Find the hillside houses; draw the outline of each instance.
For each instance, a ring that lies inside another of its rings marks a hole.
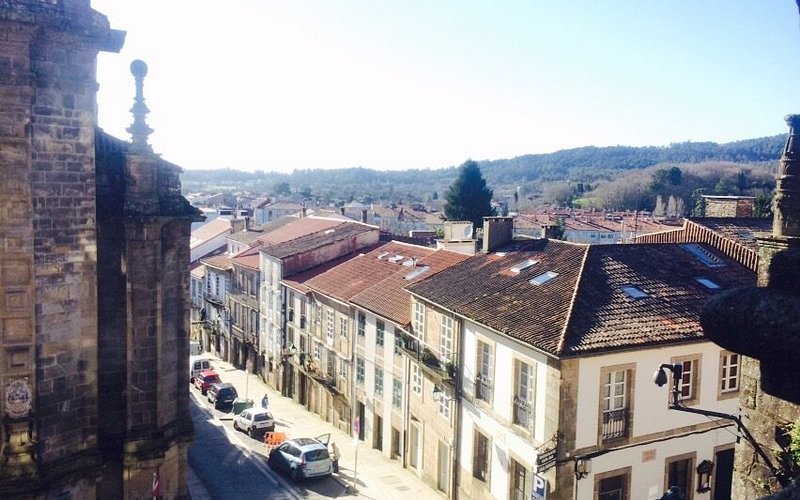
[[[347,431],[359,420],[357,439],[411,470],[447,498],[530,498],[533,478],[547,480],[550,498],[659,498],[668,486],[677,485],[691,498],[709,498],[698,490],[695,468],[704,460],[714,464],[712,493],[729,491],[734,434],[728,421],[683,414],[668,410],[668,391],[651,383],[652,372],[663,363],[679,363],[685,368],[681,388],[684,404],[725,413],[736,413],[739,357],[705,340],[699,325],[699,311],[706,299],[724,289],[755,283],[754,272],[713,246],[696,242],[613,245],[590,245],[539,238],[513,239],[513,218],[486,218],[482,250],[473,255],[378,239],[376,227],[357,222],[299,217],[254,237],[239,254],[207,259],[205,290],[218,290],[217,275],[229,273],[230,292],[221,314],[231,322],[230,332],[210,344],[222,356],[245,366],[325,420]]]

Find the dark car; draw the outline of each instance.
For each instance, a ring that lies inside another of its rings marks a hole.
[[[206,370],[195,376],[194,384],[196,388],[200,389],[202,395],[206,395],[208,390],[211,385],[222,382],[218,374],[214,371],[210,370]]]
[[[229,411],[232,409],[234,400],[236,400],[238,396],[236,389],[231,383],[219,383],[217,384],[212,384],[207,392],[207,398],[209,402],[214,404],[215,409]]]
[[[316,438],[297,438],[285,441],[277,447],[272,449],[268,457],[268,466],[273,470],[286,472],[295,481],[308,478],[324,476],[330,476],[333,471],[333,464],[328,449],[330,433]]]

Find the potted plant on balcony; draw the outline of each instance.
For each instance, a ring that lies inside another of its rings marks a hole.
[[[449,378],[454,379],[457,371],[457,368],[455,362],[451,360],[447,360],[444,365],[444,369],[447,374]]]
[[[421,359],[423,363],[431,367],[435,368],[439,368],[440,364],[438,358],[434,355],[432,351],[426,347],[424,347],[421,354]]]

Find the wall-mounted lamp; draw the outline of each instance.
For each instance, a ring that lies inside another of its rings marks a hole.
[[[698,475],[697,490],[698,493],[703,493],[707,492],[711,490],[711,476],[713,469],[713,462],[708,460],[704,460],[696,467],[697,475]]]
[[[438,385],[434,385],[432,392],[432,397],[434,401],[439,402],[450,402],[453,398],[446,394],[442,387]]]
[[[764,451],[743,423],[739,416],[698,408],[685,406],[680,400],[680,385],[683,367],[678,363],[673,364],[669,363],[662,363],[653,375],[653,382],[660,387],[664,386],[667,382],[667,376],[663,369],[672,370],[673,378],[673,385],[672,390],[673,396],[669,408],[677,411],[730,420],[736,423],[738,430],[742,432],[747,440],[753,447],[756,452],[770,470],[775,478],[783,485],[788,484],[785,473],[781,470],[775,467],[769,457]],[[710,469],[706,478],[706,483],[710,482]],[[700,475],[700,465],[696,470]],[[698,481],[698,490],[702,482]],[[714,464],[709,462],[711,468]]]
[[[575,458],[575,475],[577,480],[585,478],[591,471],[591,458]]]

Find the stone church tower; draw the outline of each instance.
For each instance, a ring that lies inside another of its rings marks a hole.
[[[757,235],[759,250],[758,287],[722,292],[706,304],[701,320],[706,335],[719,345],[744,355],[741,374],[740,402],[743,422],[752,434],[763,455],[746,439],[740,439],[735,451],[733,493],[734,499],[754,499],[780,490],[800,474],[800,465],[790,458],[791,427],[800,431],[800,306],[800,115],[788,115],[785,119],[791,130],[780,162],[774,206],[773,233]],[[800,498],[796,483],[780,494],[782,498]]]
[[[179,168],[157,157],[148,146],[142,83],[147,68],[142,62],[132,65],[136,87],[132,144],[110,137],[96,127],[96,58],[98,51],[120,51],[125,33],[110,29],[107,18],[91,9],[89,0],[1,0],[0,5],[0,396],[0,498],[151,498],[156,477],[163,498],[185,498],[188,470],[187,450],[192,438],[188,393],[188,275],[190,223],[199,215],[180,194]]]

